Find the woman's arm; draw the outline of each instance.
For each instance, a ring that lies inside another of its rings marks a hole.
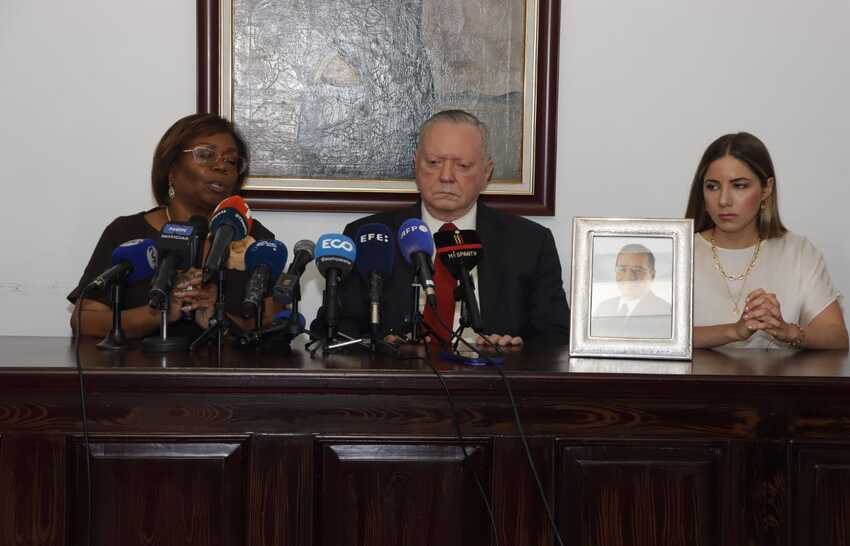
[[[693,344],[694,348],[710,348],[748,339],[755,331],[747,325],[747,321],[740,320],[736,323],[723,324],[693,328]]]
[[[833,301],[803,329],[804,333],[800,346],[813,349],[848,349],[848,333],[840,307],[837,301]]]
[[[782,316],[780,303],[775,295],[759,289],[748,295],[745,311],[742,318],[750,322],[755,322],[756,330],[763,330],[779,341],[789,343],[794,346],[815,349],[848,349],[848,334],[841,310],[837,300],[833,301],[808,324],[804,327],[794,323],[787,323]]]
[[[82,315],[81,320],[82,326],[81,335],[101,337],[105,336],[112,330],[112,319],[113,313],[110,307],[98,301],[86,299],[82,299],[77,301],[71,316],[70,323],[73,333],[78,331],[77,319],[78,307],[82,304]],[[121,315],[122,327],[127,338],[140,338],[157,331],[160,325],[160,312],[148,306],[142,306],[130,309],[123,310]],[[180,309],[176,309],[177,317]]]

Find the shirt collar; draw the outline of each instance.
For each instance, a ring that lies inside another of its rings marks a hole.
[[[466,214],[452,222],[459,230],[476,230],[477,200]],[[435,218],[428,210],[426,206],[422,202],[421,209],[422,219],[432,233],[436,233],[446,222]]]

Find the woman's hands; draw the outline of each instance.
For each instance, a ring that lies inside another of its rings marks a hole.
[[[214,311],[214,306],[218,297],[216,283],[209,283],[205,286],[201,284],[202,274],[201,269],[191,268],[183,272],[178,273],[171,296],[169,312],[169,322],[179,320],[181,314],[195,312],[195,322],[202,328],[206,329]]]
[[[782,316],[781,305],[775,294],[767,292],[760,288],[749,293],[746,300],[744,310],[740,319],[735,325],[736,332],[741,340],[745,340],[752,336],[756,331],[764,331],[778,341],[794,344],[802,340],[804,333],[803,329],[796,324],[785,322]]]

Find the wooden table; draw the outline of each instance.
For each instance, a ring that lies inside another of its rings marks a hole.
[[[477,475],[492,506],[501,545],[555,545],[519,436],[504,382],[491,367],[474,368],[433,361],[449,388],[470,459],[465,463],[443,386],[419,353],[406,354],[404,360],[357,351],[314,359],[297,348],[287,356],[225,349],[220,363],[212,352],[159,355],[101,352],[87,339],[80,348],[86,384],[93,499],[92,544],[339,545],[495,545],[487,512],[475,482]],[[693,362],[625,361],[569,358],[565,349],[523,350],[509,355],[503,369],[509,379],[533,457],[566,545],[850,545],[850,359],[847,352],[695,351]],[[87,534],[85,451],[73,347],[67,338],[0,337],[0,545],[84,545]]]

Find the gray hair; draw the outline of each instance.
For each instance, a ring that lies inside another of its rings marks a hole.
[[[646,256],[650,270],[655,271],[655,256],[647,247],[641,244],[633,243],[632,244],[628,244],[621,248],[618,254],[618,257],[623,254],[637,254]]]
[[[483,154],[485,161],[490,160],[489,139],[489,129],[485,123],[480,120],[474,115],[463,110],[454,109],[452,110],[444,110],[433,115],[421,125],[419,133],[419,143],[417,146],[417,152],[420,148],[423,134],[433,124],[439,122],[445,122],[469,125],[478,129],[481,137]]]

